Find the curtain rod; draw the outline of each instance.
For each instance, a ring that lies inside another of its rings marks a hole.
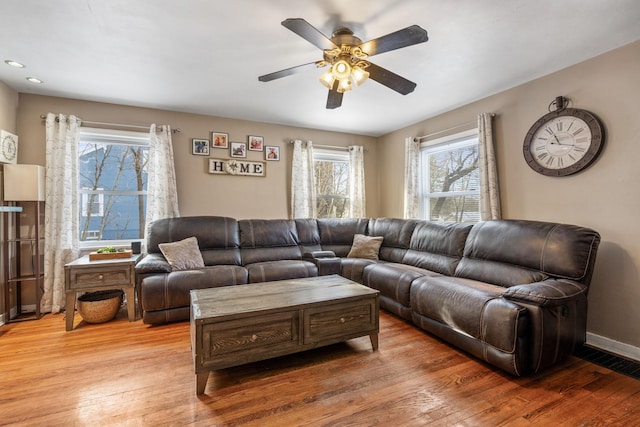
[[[81,127],[84,124],[88,124],[108,126],[117,127],[123,127],[141,129],[145,129],[149,130],[150,126],[142,126],[134,125],[120,124],[104,122],[87,121],[80,119],[81,123]],[[176,129],[172,129],[172,133],[180,133],[182,129],[178,128],[174,128]],[[46,115],[43,114],[39,117],[44,120],[46,119]],[[59,121],[59,117],[56,117],[56,121]]]
[[[438,135],[457,129],[464,127],[467,127],[474,124],[477,124],[477,121],[470,121],[465,123],[464,123],[439,131],[435,132],[422,136],[418,137],[414,137],[414,142],[417,142],[423,139]],[[495,117],[495,113],[491,113],[491,118]]]
[[[315,148],[322,148],[326,149],[335,150],[348,151],[350,147],[341,146],[325,145],[317,144],[313,144],[314,149]],[[288,143],[292,144],[296,141],[292,140]],[[368,149],[363,149],[364,152],[368,151]]]

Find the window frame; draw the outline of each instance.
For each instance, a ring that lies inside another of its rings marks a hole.
[[[136,147],[150,147],[150,136],[148,132],[131,131],[86,127],[80,127],[79,134],[78,144],[85,143],[94,143],[116,145],[126,145]],[[78,229],[82,220],[81,214],[86,211],[82,202],[92,194],[96,194],[103,199],[105,195],[126,195],[130,196],[147,195],[147,190],[139,191],[130,191],[96,190],[84,189],[80,187],[80,180],[78,180],[78,186],[76,192],[79,205]],[[92,240],[80,240],[80,236],[78,236],[79,249],[86,250],[94,249],[106,246],[130,246],[131,242],[144,240],[141,238],[132,239]],[[146,217],[145,222],[141,227],[146,227]],[[81,153],[78,150],[78,161]]]
[[[421,175],[419,180],[420,184],[419,213],[420,218],[428,221],[439,222],[443,222],[436,220],[430,220],[430,204],[426,201],[440,197],[467,196],[477,195],[480,200],[481,196],[480,186],[479,184],[477,190],[471,191],[430,192],[430,165],[428,161],[425,161],[425,157],[433,153],[445,152],[475,144],[479,148],[479,128],[473,128],[468,130],[451,134],[446,136],[427,141],[420,144],[420,171]],[[480,218],[480,202],[477,210],[478,218]],[[465,223],[475,223],[481,220],[476,221],[465,221]]]

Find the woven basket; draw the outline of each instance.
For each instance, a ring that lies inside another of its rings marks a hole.
[[[123,290],[106,290],[86,293],[78,297],[77,306],[78,312],[86,323],[102,323],[112,320],[118,312],[122,303],[123,294]]]

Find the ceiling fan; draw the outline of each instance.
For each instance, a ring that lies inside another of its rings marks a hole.
[[[410,81],[370,62],[368,58],[374,55],[428,41],[427,32],[418,25],[414,25],[363,43],[350,29],[342,27],[335,30],[330,39],[302,18],[285,19],[281,24],[317,47],[323,50],[323,59],[261,76],[257,79],[263,82],[267,82],[314,68],[331,67],[320,78],[320,82],[327,87],[329,91],[326,108],[331,110],[341,106],[344,92],[351,90],[353,85],[360,86],[368,77],[403,95],[410,93],[415,89],[416,83]]]

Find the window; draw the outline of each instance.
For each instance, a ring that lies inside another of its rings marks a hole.
[[[349,156],[347,152],[330,150],[314,149],[313,154],[316,190],[316,213],[318,218],[345,218],[349,216]]]
[[[422,218],[433,221],[460,222],[478,222],[480,218],[480,185],[478,163],[479,152],[477,128],[475,129],[424,143],[421,150],[422,178],[422,194],[420,206]]]
[[[80,132],[79,151],[79,184],[78,193],[80,222],[79,227],[80,243],[87,242],[84,246],[95,246],[97,240],[100,245],[113,244],[120,244],[144,238],[147,178],[146,166],[148,158],[149,138],[148,133],[86,128],[82,127]]]

